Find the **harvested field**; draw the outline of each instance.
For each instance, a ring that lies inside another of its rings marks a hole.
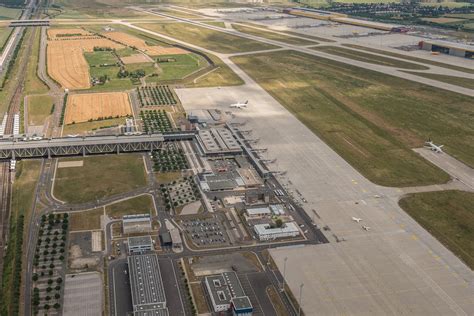
[[[90,32],[80,28],[51,28],[47,30],[48,40],[59,40],[76,39],[79,37],[83,37],[94,36],[94,34]]]
[[[90,88],[89,66],[83,55],[84,52],[92,52],[95,47],[99,47],[122,48],[123,46],[107,39],[94,39],[83,40],[49,41],[47,51],[47,58],[48,72],[51,77],[58,82],[65,88],[70,89],[85,89]]]
[[[103,33],[103,35],[113,40],[128,46],[135,47],[139,50],[144,52],[149,55],[164,55],[177,54],[175,55],[184,54],[188,54],[189,52],[183,49],[174,47],[150,46],[143,40],[134,36],[121,32],[106,32],[108,33]]]
[[[95,120],[114,117],[120,117],[132,114],[131,108],[128,96],[128,94],[123,92],[113,92],[111,93],[102,93],[78,94],[70,95],[68,99],[65,117],[65,124],[84,122],[91,120]]]
[[[144,54],[132,54],[134,55],[122,57],[120,58],[123,63],[125,64],[144,63],[153,62],[153,60],[151,58]]]

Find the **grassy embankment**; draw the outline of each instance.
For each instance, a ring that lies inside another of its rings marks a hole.
[[[282,42],[287,44],[298,45],[315,45],[319,43],[317,42],[289,36],[273,32],[246,26],[237,24],[232,24],[232,27],[236,30],[240,32],[252,35],[257,36],[271,40]]]
[[[23,256],[25,252],[23,248],[27,232],[26,228],[30,220],[34,199],[34,195],[37,181],[39,177],[41,162],[37,160],[27,160],[17,163],[16,178],[13,187],[10,218],[8,247],[5,252],[3,260],[3,272],[0,297],[2,302],[0,310],[1,315],[13,315],[18,314],[21,293],[20,289],[22,274],[22,264],[25,264]]]
[[[429,67],[408,62],[385,57],[380,56],[372,54],[361,52],[350,49],[340,47],[328,46],[320,46],[318,47],[312,47],[313,50],[319,51],[355,60],[373,64],[391,67],[413,70],[425,70],[429,69]]]
[[[137,26],[184,41],[219,53],[236,53],[263,50],[277,48],[276,46],[262,43],[226,33],[217,31],[194,25],[183,23],[174,23],[170,24],[137,24]]]
[[[138,214],[151,214],[151,216],[155,216],[153,201],[151,195],[141,195],[136,197],[135,197],[106,206],[106,212],[109,217],[122,217],[123,215]]]
[[[423,63],[429,65],[437,66],[458,71],[474,74],[474,69],[462,67],[435,61],[427,59],[411,56],[395,53],[378,49],[371,48],[352,44],[342,44],[344,46],[357,49],[380,54],[399,58],[412,61]]]
[[[412,74],[419,76],[430,79],[436,80],[447,83],[463,87],[470,89],[474,89],[474,80],[469,78],[463,77],[459,77],[446,75],[427,73],[414,72],[410,72],[406,72]]]
[[[474,193],[459,191],[442,191],[440,192],[431,192],[411,194],[400,200],[399,204],[406,212],[463,261],[472,269],[474,268]]]
[[[296,52],[274,52],[249,56],[236,57],[232,59],[256,80],[265,89],[300,120],[371,181],[386,186],[403,186],[424,185],[449,181],[448,175],[413,152],[411,148],[422,146],[424,141],[429,137],[446,145],[446,152],[474,167],[474,145],[472,141],[474,133],[474,126],[470,123],[474,114],[472,106],[472,98],[423,85],[360,68]]]
[[[75,158],[60,159],[60,161],[72,161],[83,160],[83,167],[77,167],[58,168],[56,172],[54,191],[54,195],[61,200],[70,203],[82,203],[89,202],[116,194],[123,193],[146,185],[146,179],[142,156],[140,155],[124,154],[122,155],[112,155],[87,157],[79,159]]]

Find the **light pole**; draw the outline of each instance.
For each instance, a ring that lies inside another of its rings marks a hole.
[[[282,287],[281,291],[285,291],[284,290],[286,275],[286,265],[288,258],[289,257],[285,257],[284,260],[283,278]]]
[[[298,312],[298,316],[302,315],[301,314],[301,310],[302,296],[302,291],[304,284],[305,283],[301,283],[300,287],[299,300]]]

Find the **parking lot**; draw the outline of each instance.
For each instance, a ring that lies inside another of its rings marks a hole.
[[[229,244],[228,238],[225,230],[223,226],[216,217],[210,217],[212,218],[190,219],[182,220],[182,226],[185,231],[195,245],[203,247],[204,246],[224,246]]]

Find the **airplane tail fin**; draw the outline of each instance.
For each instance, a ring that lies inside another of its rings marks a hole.
[[[248,104],[248,100],[247,99],[244,103],[244,104]]]

